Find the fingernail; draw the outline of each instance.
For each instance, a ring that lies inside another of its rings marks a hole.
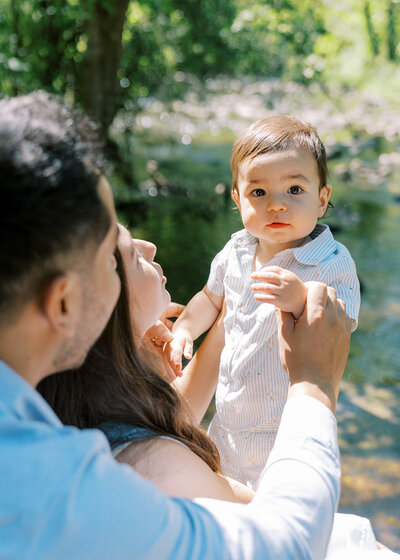
[[[161,337],[162,341],[167,342],[169,342],[173,340],[173,335],[168,331],[165,331]]]

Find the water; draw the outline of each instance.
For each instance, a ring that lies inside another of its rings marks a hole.
[[[332,173],[331,180],[334,186],[332,198],[335,207],[323,221],[331,226],[335,233],[335,238],[348,247],[355,261],[362,286],[362,303],[358,329],[353,335],[345,378],[357,383],[366,382],[393,384],[400,382],[400,252],[398,244],[400,237],[400,205],[392,194],[368,186],[368,190],[363,189],[363,185],[345,184]],[[219,152],[213,146],[200,144],[191,148],[189,157],[184,162],[180,158],[174,170],[174,180],[181,173],[178,184],[183,185],[189,190],[189,195],[157,196],[149,202],[149,209],[146,217],[128,215],[122,216],[132,227],[133,235],[153,241],[158,247],[158,260],[162,265],[168,280],[168,288],[174,301],[185,303],[206,283],[211,259],[225,244],[232,233],[242,227],[239,214],[231,201],[227,201],[223,195],[215,195],[212,188],[229,174],[229,153],[232,145],[219,146]],[[172,151],[163,155],[170,160],[165,175],[180,155]],[[197,181],[201,183],[206,180],[209,186],[191,191],[192,185]],[[210,165],[210,150],[215,158],[220,157],[219,165]]]
[[[135,135],[130,134],[133,117],[122,116],[116,129],[116,137],[123,131],[124,143],[144,192],[157,196],[147,196],[147,210],[120,213],[121,219],[130,226],[134,236],[153,241],[158,247],[157,259],[163,266],[173,300],[185,303],[206,283],[211,259],[225,244],[233,232],[242,228],[240,216],[229,198],[229,192],[215,194],[230,183],[230,158],[233,140],[239,131],[256,119],[271,113],[270,106],[276,113],[291,114],[312,122],[319,130],[331,156],[329,163],[335,208],[322,220],[331,226],[336,239],[348,247],[355,261],[362,287],[362,300],[358,328],[352,336],[351,347],[337,408],[338,428],[342,468],[342,490],[340,510],[369,517],[379,540],[400,552],[400,249],[400,112],[381,100],[363,96],[359,92],[343,94],[340,101],[341,110],[316,93],[293,84],[288,87],[276,82],[249,83],[230,91],[230,83],[219,83],[201,102],[194,93],[184,102],[173,102],[169,108],[154,101],[134,123]],[[114,190],[119,198],[128,198],[132,195],[125,186],[113,180]]]

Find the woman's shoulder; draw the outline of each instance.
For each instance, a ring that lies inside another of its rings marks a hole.
[[[186,446],[179,441],[172,438],[159,437],[150,439],[133,441],[118,454],[117,460],[131,465],[138,473],[152,481],[166,492],[173,495],[185,496],[186,479],[192,487],[193,480],[198,480],[201,474],[212,472],[206,463]]]
[[[163,438],[133,442],[123,451],[118,455],[117,460],[129,464],[140,474],[154,483],[165,492],[172,496],[189,498],[206,497],[234,501],[248,502],[252,497],[252,492],[238,483],[234,482],[216,473],[198,456],[186,446],[179,441],[172,438]]]

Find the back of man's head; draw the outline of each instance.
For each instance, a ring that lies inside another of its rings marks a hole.
[[[101,162],[101,152],[95,128],[83,115],[67,108],[54,97],[43,92],[38,92],[29,95],[0,101],[0,323],[17,315],[26,303],[41,293],[54,278],[72,268],[82,266],[95,252],[111,226],[111,217],[98,193]]]

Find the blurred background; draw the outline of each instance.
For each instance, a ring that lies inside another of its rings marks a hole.
[[[0,95],[20,95],[39,88],[59,94],[68,102],[86,110],[98,124],[107,154],[107,174],[112,183],[119,216],[135,236],[151,240],[158,245],[158,258],[168,277],[168,286],[174,300],[184,303],[206,282],[211,258],[242,225],[230,199],[230,157],[234,138],[252,121],[273,114],[289,114],[306,120],[316,126],[327,148],[335,208],[325,217],[338,239],[348,247],[356,262],[362,287],[362,304],[359,326],[352,339],[350,355],[338,407],[339,433],[343,464],[341,510],[369,516],[379,539],[400,552],[400,111],[400,0],[281,0],[146,0],[0,0]]]

